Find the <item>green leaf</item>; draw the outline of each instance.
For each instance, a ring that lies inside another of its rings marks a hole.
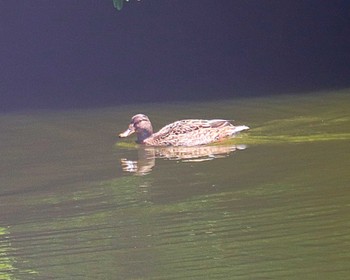
[[[113,0],[114,7],[118,10],[121,10],[123,6],[123,0]]]

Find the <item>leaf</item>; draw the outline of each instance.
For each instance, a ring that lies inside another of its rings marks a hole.
[[[113,0],[114,7],[118,10],[120,11],[122,9],[123,5],[123,0]]]

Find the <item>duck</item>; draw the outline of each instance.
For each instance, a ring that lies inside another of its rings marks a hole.
[[[119,134],[119,138],[124,138],[134,133],[137,135],[137,143],[146,145],[147,146],[194,146],[210,144],[227,138],[234,137],[239,132],[250,129],[246,125],[234,126],[229,120],[221,119],[213,119],[209,120],[201,119],[187,119],[176,121],[165,126],[155,133],[153,133],[153,128],[150,119],[144,114],[137,114],[132,117],[127,130]]]

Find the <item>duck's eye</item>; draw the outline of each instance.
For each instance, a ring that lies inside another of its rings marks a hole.
[[[133,123],[134,127],[140,123],[141,122],[145,120],[140,119],[142,120],[139,120]]]

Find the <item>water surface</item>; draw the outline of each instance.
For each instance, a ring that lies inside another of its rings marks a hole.
[[[350,157],[350,95],[348,91],[296,96],[292,95],[198,103],[146,104],[103,109],[66,111],[45,111],[0,115],[0,169],[0,279],[346,279],[350,272]],[[131,116],[140,112],[148,114],[155,129],[180,118],[221,118],[234,119],[236,123],[250,126],[251,130],[234,139],[213,146],[182,150],[175,149],[145,149],[137,147],[132,139],[121,142],[115,136],[127,127]]]

